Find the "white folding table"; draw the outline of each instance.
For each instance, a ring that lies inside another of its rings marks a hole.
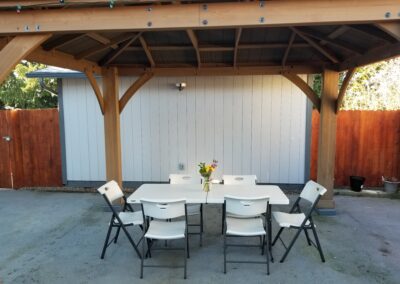
[[[186,203],[191,204],[224,204],[224,195],[231,195],[241,197],[252,197],[269,196],[269,204],[267,220],[268,228],[269,250],[271,254],[272,261],[271,242],[271,205],[289,205],[289,200],[287,197],[279,187],[275,185],[234,185],[212,184],[210,192],[205,192],[201,189],[204,187],[200,184],[190,184],[186,185],[180,184],[143,184],[133,193],[126,199],[128,203],[139,204],[141,199],[153,199],[157,200],[176,199],[186,199]]]

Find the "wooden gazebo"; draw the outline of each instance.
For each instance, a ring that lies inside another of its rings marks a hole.
[[[24,59],[85,72],[93,88],[104,116],[106,155],[106,170],[107,180],[114,179],[122,183],[120,129],[120,115],[129,100],[139,88],[154,76],[191,76],[281,74],[300,88],[320,112],[319,150],[318,159],[318,181],[330,190],[320,202],[319,208],[334,209],[333,190],[335,151],[336,115],[350,78],[357,67],[400,55],[400,0],[331,1],[327,0],[216,1],[136,0],[1,0],[0,5],[0,84],[19,61]],[[321,99],[297,74],[324,74]],[[134,75],[139,77],[120,99],[118,91],[119,75]],[[338,88],[339,72],[348,71],[340,90]],[[102,90],[95,78],[96,75],[104,77]]]

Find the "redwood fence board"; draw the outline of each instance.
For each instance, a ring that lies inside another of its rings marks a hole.
[[[7,176],[9,172],[4,172],[7,166],[11,161],[11,167],[13,176],[14,188],[37,186],[62,186],[61,161],[59,122],[59,116],[58,109],[43,109],[41,110],[6,110],[0,111],[0,131],[1,136],[10,135],[12,138],[11,142],[0,141],[0,148],[1,152],[9,142],[10,146],[10,154],[9,158],[2,157],[0,161],[0,177]],[[11,187],[10,182],[6,182],[0,178],[0,187]],[[2,122],[5,121],[5,116],[7,119],[8,127],[4,127]]]
[[[349,186],[349,175],[365,176],[365,186],[382,186],[381,176],[392,176],[400,178],[400,111],[340,111],[338,117],[337,125],[336,148],[335,177],[335,186]],[[317,173],[319,113],[313,110],[312,119],[311,160],[311,178],[316,179]]]

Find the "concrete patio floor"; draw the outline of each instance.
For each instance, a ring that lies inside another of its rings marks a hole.
[[[191,256],[188,262],[188,280],[183,281],[183,269],[145,269],[144,280],[139,280],[139,269],[140,261],[123,234],[117,244],[110,246],[103,261],[99,257],[110,215],[105,209],[102,197],[92,193],[56,193],[52,192],[0,190],[0,283],[131,283],[135,282],[144,283],[335,283],[399,283],[400,275],[399,265],[400,261],[400,200],[379,198],[336,196],[337,217],[315,217],[319,234],[327,262],[321,263],[317,250],[307,246],[304,235],[301,236],[286,260],[283,264],[276,262],[271,264],[271,276],[265,275],[265,265],[229,264],[227,274],[223,274],[222,238],[220,234],[220,206],[207,205],[205,211],[206,222],[203,247],[198,247],[198,237],[191,236]],[[258,249],[232,249],[230,256],[262,259]],[[163,260],[172,264],[181,261],[181,255],[165,257],[165,252],[154,253],[152,261],[159,262]],[[276,260],[282,255],[284,250],[278,243],[273,250]],[[294,232],[286,232],[283,239],[288,240]],[[278,229],[274,226],[274,235]]]

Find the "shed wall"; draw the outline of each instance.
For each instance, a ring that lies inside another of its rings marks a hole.
[[[192,173],[197,171],[197,164],[202,161],[209,162],[214,158],[220,162],[215,177],[219,178],[223,174],[256,174],[260,182],[271,183],[304,183],[306,131],[306,96],[294,85],[282,76],[238,76],[233,77],[157,77],[150,80],[128,103],[121,115],[122,164],[124,181],[167,181],[169,173]],[[67,181],[105,181],[104,133],[103,119],[94,94],[88,81],[81,79],[63,79],[63,92]],[[122,95],[136,78],[122,77],[120,86]],[[180,93],[174,85],[178,82],[187,82],[187,88]],[[179,170],[179,164],[184,164],[184,170]]]

